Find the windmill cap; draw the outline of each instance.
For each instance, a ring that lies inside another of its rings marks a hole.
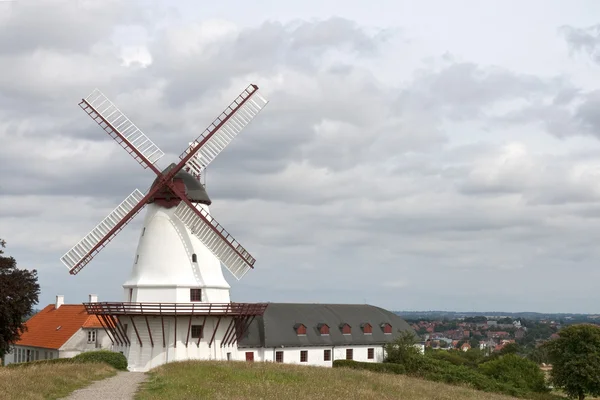
[[[180,170],[172,179],[181,179],[185,185],[187,197],[190,202],[204,204],[210,206],[212,202],[209,197],[206,191],[204,186],[192,175],[184,170]],[[177,165],[173,163],[166,168],[162,171],[162,175],[167,173]],[[158,182],[160,178],[158,177],[153,181],[152,187],[154,187]]]

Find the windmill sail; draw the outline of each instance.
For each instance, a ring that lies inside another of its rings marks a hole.
[[[179,156],[181,160],[198,144],[204,141],[201,148],[197,152],[186,164],[192,174],[199,175],[206,166],[215,159],[218,155],[250,122],[266,105],[269,102],[258,93],[258,87],[255,85],[249,85],[205,130],[195,141],[191,143],[190,147]]]
[[[189,207],[186,203],[180,202],[175,211],[174,215],[180,219],[184,224],[223,264],[238,280],[242,278],[253,267],[255,260],[226,230],[203,209]]]
[[[156,163],[164,154],[152,141],[99,90],[95,89],[90,95],[79,104],[82,109],[93,119],[116,141],[134,157],[144,168],[148,168],[152,164]]]
[[[140,207],[140,203],[144,197],[143,193],[136,189],[121,203],[88,234],[82,239],[77,244],[61,257],[61,260],[73,275],[80,271],[99,251],[103,247],[140,211],[144,204]],[[139,207],[135,214],[126,219],[125,218],[137,206]],[[116,230],[117,225],[121,225]]]

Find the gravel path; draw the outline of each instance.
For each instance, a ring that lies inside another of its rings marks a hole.
[[[132,372],[120,371],[117,375],[103,380],[97,381],[85,388],[79,389],[75,391],[69,396],[63,400],[131,400],[133,397],[140,383],[146,379],[145,373],[139,372]]]

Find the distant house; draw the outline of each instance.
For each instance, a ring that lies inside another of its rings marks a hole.
[[[523,339],[525,335],[525,331],[522,329],[518,329],[515,333],[514,335],[516,339]]]
[[[461,347],[459,348],[464,352],[465,352],[472,348],[471,347],[469,343],[463,343]]]
[[[72,357],[82,352],[104,348],[108,349],[112,344],[96,316],[90,315],[86,312],[83,304],[65,305],[63,296],[57,296],[55,304],[50,304],[30,318],[26,323],[27,330],[23,332],[19,341],[14,344],[10,353],[5,356],[6,365],[16,363],[47,359]],[[90,302],[97,301],[96,296],[90,295]]]

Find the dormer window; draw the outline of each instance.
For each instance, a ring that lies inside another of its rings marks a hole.
[[[383,329],[384,334],[392,334],[392,328],[391,324],[387,323],[382,323],[381,325],[382,331]]]
[[[321,336],[328,336],[330,332],[329,331],[329,327],[327,324],[321,323],[317,325],[317,328]]]
[[[361,323],[361,328],[364,334],[367,335],[371,335],[372,333],[372,325],[369,323],[363,323],[362,325]]]
[[[294,325],[294,331],[295,329],[297,336],[306,335],[307,332],[306,327],[305,325],[301,323],[298,323]]]
[[[351,329],[350,325],[346,323],[342,323],[341,325],[340,323],[340,330],[341,330],[343,335],[350,335],[351,333]]]
[[[192,254],[192,262],[196,263],[197,261],[197,256],[194,252],[194,254]]]

